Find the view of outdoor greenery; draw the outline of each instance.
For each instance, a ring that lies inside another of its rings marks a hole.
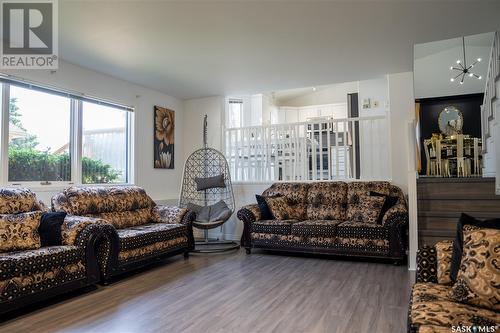
[[[45,152],[37,148],[39,143],[36,135],[30,134],[23,126],[22,115],[17,104],[17,98],[11,98],[9,106],[9,124],[13,126],[22,135],[17,135],[9,140],[9,181],[71,181],[71,160],[70,155],[67,150],[60,152],[51,152],[48,148]],[[82,159],[82,183],[111,183],[119,179],[121,172],[114,169],[110,165],[105,163],[100,160],[93,159],[83,156]]]

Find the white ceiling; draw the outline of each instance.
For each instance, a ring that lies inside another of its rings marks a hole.
[[[66,61],[155,89],[183,99],[215,95],[237,95],[367,79],[383,74],[413,70],[413,44],[491,31],[500,30],[500,1],[341,1],[235,1],[231,2],[193,1],[113,1],[59,0],[60,55]]]
[[[450,66],[455,66],[458,59],[463,60],[463,54],[462,39],[458,38],[422,44],[415,45],[414,80],[415,98],[423,98],[449,96],[484,92],[485,88],[485,79],[487,72],[493,39],[493,33],[487,33],[471,36],[466,36],[465,39],[467,63],[470,64],[478,58],[483,60],[474,66],[473,71],[476,75],[482,76],[481,81],[474,78],[466,77],[462,86],[458,81],[450,82],[450,78],[458,75],[458,72],[449,70]]]

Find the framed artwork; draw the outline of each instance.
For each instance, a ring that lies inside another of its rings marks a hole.
[[[175,111],[158,106],[154,106],[154,168],[165,169],[174,169],[175,123]]]

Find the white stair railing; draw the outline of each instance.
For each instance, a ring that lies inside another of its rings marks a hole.
[[[390,175],[386,167],[381,166],[389,160],[389,130],[386,116],[337,119],[324,119],[304,122],[224,129],[224,141],[225,152],[230,168],[233,180],[243,182],[303,181],[314,180],[387,179]],[[361,173],[357,174],[357,165],[361,168]]]
[[[492,123],[494,116],[493,104],[497,97],[496,90],[496,81],[498,80],[500,73],[500,36],[499,32],[495,32],[488,69],[488,72],[486,78],[485,92],[481,109],[481,117],[483,140],[483,152],[484,154],[488,152],[488,140],[492,133]]]

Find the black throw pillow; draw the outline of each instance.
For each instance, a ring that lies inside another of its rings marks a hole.
[[[264,196],[255,194],[257,195],[255,195],[261,214],[261,219],[264,220],[269,220],[274,219],[273,215],[266,201]]]
[[[45,212],[42,216],[38,230],[41,242],[41,247],[49,246],[53,246],[62,245],[61,227],[63,223],[66,216],[66,212]]]
[[[396,204],[399,198],[394,196],[387,195],[380,193],[372,191],[370,191],[370,196],[380,196],[385,197],[385,200],[377,220],[377,224],[382,224],[382,221],[385,214],[388,210]]]
[[[471,225],[483,228],[500,229],[500,218],[487,220],[479,220],[469,215],[462,213],[457,224],[456,232],[456,236],[453,242],[453,249],[451,261],[450,272],[450,277],[453,282],[456,282],[457,275],[460,268],[463,250],[463,227],[466,225]]]

